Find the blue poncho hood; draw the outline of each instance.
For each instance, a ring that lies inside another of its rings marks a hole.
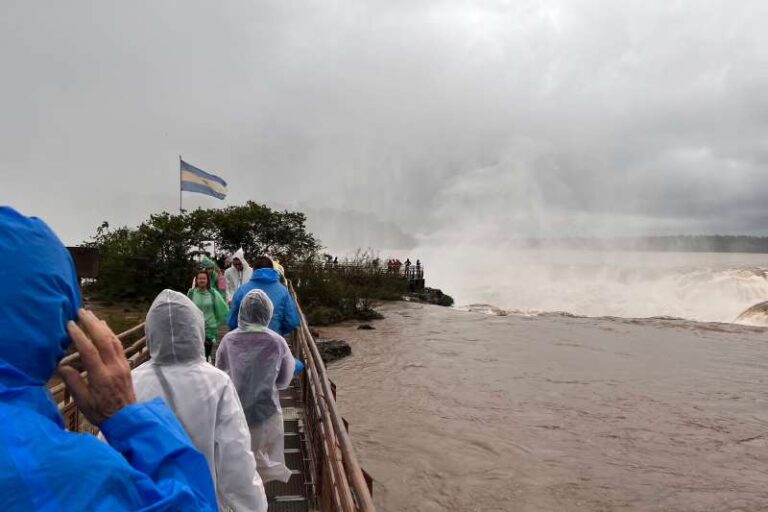
[[[280,275],[276,270],[269,268],[259,268],[253,272],[251,279],[252,281],[271,282],[275,282],[279,281]]]
[[[73,263],[68,251],[58,238],[44,222],[34,217],[25,217],[10,207],[0,207],[0,281],[4,283],[0,290],[0,387],[43,386],[50,379],[71,341],[66,329],[66,323],[76,318],[81,301],[78,281]]]

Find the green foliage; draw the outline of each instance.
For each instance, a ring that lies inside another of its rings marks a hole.
[[[135,229],[124,227],[112,230],[105,221],[88,245],[99,249],[100,260],[99,277],[87,290],[92,297],[104,301],[150,302],[164,287],[187,292],[198,264],[196,259],[206,241],[214,241],[219,250],[230,254],[242,246],[249,259],[266,253],[280,260],[295,285],[310,324],[327,325],[350,319],[367,320],[382,318],[374,309],[375,302],[383,300],[398,300],[408,293],[408,281],[401,276],[382,269],[370,252],[358,252],[355,257],[337,265],[321,261],[318,253],[321,247],[319,241],[306,231],[304,214],[297,212],[277,211],[249,201],[246,205],[216,210],[197,210],[182,214],[161,213],[153,215]]]
[[[250,201],[243,206],[234,206],[219,210],[198,210],[191,214],[200,216],[200,226],[205,226],[219,247],[228,252],[233,252],[242,247],[247,255],[253,257],[262,254],[268,254],[279,260],[286,266],[298,261],[312,257],[321,247],[319,241],[307,231],[305,226],[306,218],[302,212],[277,211]]]
[[[220,249],[231,253],[242,246],[250,258],[267,253],[287,263],[303,258],[309,258],[319,250],[320,244],[305,228],[305,216],[300,212],[275,211],[265,206],[250,202],[242,206],[234,206],[221,210],[197,210],[183,214],[162,213],[153,215],[135,229],[124,227],[112,230],[106,222],[99,227],[92,241],[85,244],[99,249],[100,262],[99,277],[89,288],[89,292],[98,298],[110,300],[150,300],[165,287],[187,292],[197,265],[195,258],[202,243],[213,240]]]
[[[340,322],[344,320],[343,316],[339,310],[330,307],[322,306],[318,306],[314,307],[310,307],[306,313],[308,324],[316,326],[325,326]]]
[[[356,256],[338,265],[320,262],[317,258],[308,259],[290,268],[290,274],[308,318],[308,322],[313,325],[326,325],[345,320],[370,320],[382,317],[373,309],[377,301],[388,300],[399,300],[408,293],[408,281],[401,276],[384,271],[376,265],[369,252],[359,252]]]

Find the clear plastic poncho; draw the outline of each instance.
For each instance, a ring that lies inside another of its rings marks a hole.
[[[256,470],[247,423],[235,389],[227,375],[206,362],[204,356],[204,324],[203,315],[190,299],[178,292],[165,290],[160,293],[151,306],[146,319],[146,336],[151,359],[132,371],[137,398],[142,401],[159,397],[164,399],[178,417],[194,444],[206,456],[215,484],[220,510],[251,511],[267,512],[267,502],[262,482]]]
[[[265,291],[255,289],[247,293],[240,305],[237,329],[224,336],[217,351],[216,366],[228,373],[234,383],[242,404],[251,434],[251,446],[256,458],[258,472],[264,482],[276,480],[287,482],[291,473],[284,463],[284,439],[282,411],[280,407],[279,390],[287,388],[293,375],[295,361],[284,338],[267,327],[272,317],[273,306]]]
[[[226,298],[228,302],[231,302],[238,288],[251,279],[253,271],[244,256],[243,248],[241,248],[232,255],[231,260],[238,259],[242,264],[244,270],[240,271],[232,265],[224,271],[224,275],[226,283]]]

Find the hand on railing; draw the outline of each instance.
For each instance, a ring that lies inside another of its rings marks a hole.
[[[79,409],[93,425],[98,425],[107,420],[123,408],[136,402],[129,364],[123,352],[122,344],[105,322],[97,318],[92,312],[81,309],[79,313],[79,319],[82,329],[71,320],[67,326],[70,335],[79,353],[83,367],[87,373],[87,383],[78,371],[70,366],[60,366],[59,373],[69,389]]]

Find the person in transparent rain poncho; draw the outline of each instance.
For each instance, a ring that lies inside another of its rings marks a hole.
[[[230,267],[224,271],[224,275],[226,283],[226,299],[230,305],[236,292],[240,287],[251,279],[253,271],[244,256],[243,248],[241,248],[233,254],[231,259],[232,263]]]
[[[206,362],[204,355],[204,316],[193,302],[183,294],[170,290],[163,290],[150,307],[146,320],[146,336],[151,359],[132,371],[136,395],[141,400],[149,400],[158,397],[163,399],[176,414],[196,448],[204,454],[210,468],[221,511],[250,511],[267,512],[267,501],[262,481],[257,473],[248,429],[243,410],[232,382],[225,373]]]
[[[242,404],[251,434],[251,446],[256,458],[258,471],[264,483],[275,480],[286,482],[290,479],[291,471],[286,467],[284,458],[283,419],[279,397],[279,390],[287,388],[294,373],[295,361],[284,338],[268,328],[273,312],[273,306],[265,291],[254,289],[247,293],[240,304],[237,329],[228,333],[221,341],[216,360],[217,367],[228,373],[235,385]]]

